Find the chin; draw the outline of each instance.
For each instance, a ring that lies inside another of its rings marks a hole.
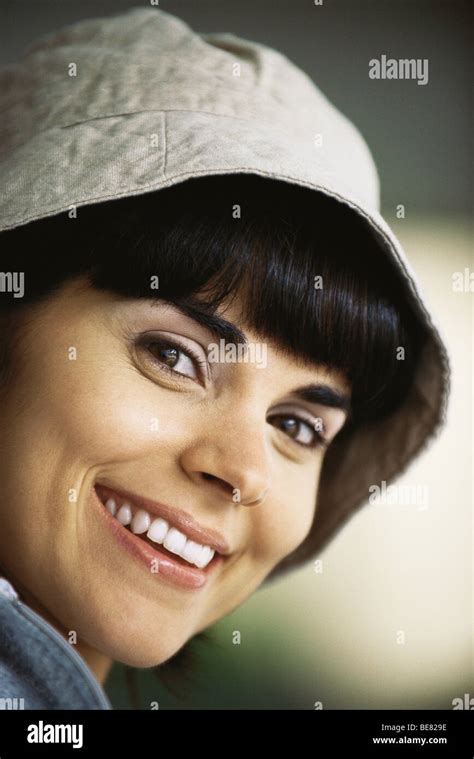
[[[61,627],[66,636],[66,641],[70,632],[76,632],[78,642],[86,645],[115,661],[137,668],[147,668],[160,665],[177,653],[195,633],[194,614],[179,612],[153,603],[139,595],[135,596],[129,591],[112,596],[92,587],[86,592],[67,597],[63,596],[60,601],[55,596],[53,608],[49,604],[49,610]]]
[[[166,629],[166,625],[158,622],[153,626],[139,626],[135,624],[126,626],[109,622],[106,629],[95,629],[92,635],[82,637],[83,641],[115,661],[137,668],[150,668],[162,664],[173,656],[184,646],[191,636],[186,634],[182,631],[173,633]]]
[[[172,657],[188,642],[185,640],[178,645],[157,647],[152,645],[147,649],[143,648],[142,651],[130,649],[126,644],[122,645],[118,644],[113,646],[109,653],[110,658],[115,662],[119,662],[134,668],[145,669],[156,667],[164,663]]]

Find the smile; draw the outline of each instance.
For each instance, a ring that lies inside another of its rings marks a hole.
[[[184,533],[169,525],[167,521],[161,518],[154,519],[147,511],[139,508],[130,501],[109,497],[104,505],[112,515],[124,526],[129,526],[133,533],[138,535],[145,534],[154,543],[161,544],[170,552],[179,556],[199,568],[203,568],[209,564],[216,551],[209,546],[201,544],[191,540]]]
[[[198,587],[203,585],[211,569],[222,561],[223,555],[231,553],[227,543],[219,533],[198,525],[190,515],[180,510],[128,493],[96,483],[95,491],[120,542],[147,563],[149,570],[155,563],[155,572],[168,577],[187,587]]]

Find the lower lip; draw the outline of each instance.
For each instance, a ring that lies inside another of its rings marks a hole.
[[[92,488],[93,499],[99,509],[105,524],[116,539],[117,543],[144,566],[152,577],[165,580],[177,587],[190,590],[197,590],[205,586],[210,576],[223,561],[223,556],[216,553],[205,569],[200,569],[190,566],[188,567],[172,559],[157,548],[153,547],[119,523],[117,519],[110,514],[98,496],[96,490]]]

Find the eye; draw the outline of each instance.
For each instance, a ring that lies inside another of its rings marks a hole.
[[[188,346],[186,348],[177,341],[162,337],[146,335],[139,342],[139,347],[146,352],[148,358],[155,367],[162,371],[188,379],[195,381],[200,381],[201,377],[205,373],[206,361]]]
[[[304,447],[311,448],[323,447],[327,446],[327,442],[316,428],[307,420],[302,419],[296,416],[282,415],[276,415],[268,419],[269,423],[281,430],[296,443]]]

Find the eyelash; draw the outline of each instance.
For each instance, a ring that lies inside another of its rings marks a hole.
[[[309,420],[296,414],[276,414],[269,419],[295,419],[299,424],[304,424],[311,429],[311,431],[314,437],[314,441],[309,444],[302,443],[293,439],[288,435],[285,436],[296,445],[306,450],[314,450],[328,448],[329,443],[318,430],[316,430]]]
[[[200,355],[193,351],[189,346],[185,346],[177,340],[172,340],[168,338],[161,340],[155,337],[143,341],[141,345],[149,354],[154,364],[160,370],[173,377],[177,375],[185,380],[195,382],[195,380],[185,374],[165,365],[154,356],[150,349],[153,344],[161,347],[170,347],[177,350],[195,363],[199,369],[200,375],[205,375],[205,369],[207,365]]]
[[[150,349],[152,345],[163,347],[170,347],[176,349],[194,362],[199,369],[201,375],[205,374],[204,370],[208,364],[195,352],[189,346],[185,346],[176,339],[172,340],[169,338],[161,340],[156,337],[149,337],[139,342],[141,347],[145,349],[149,354],[155,366],[161,371],[174,378],[177,375],[185,380],[195,382],[196,380],[166,365],[155,357]],[[292,415],[276,414],[269,420],[278,418],[291,419],[295,419],[298,423],[307,425],[311,430],[314,436],[314,442],[310,444],[305,444],[293,439],[289,435],[285,435],[291,442],[306,450],[315,450],[327,447],[329,443],[311,423],[308,419],[299,416],[295,414]]]

